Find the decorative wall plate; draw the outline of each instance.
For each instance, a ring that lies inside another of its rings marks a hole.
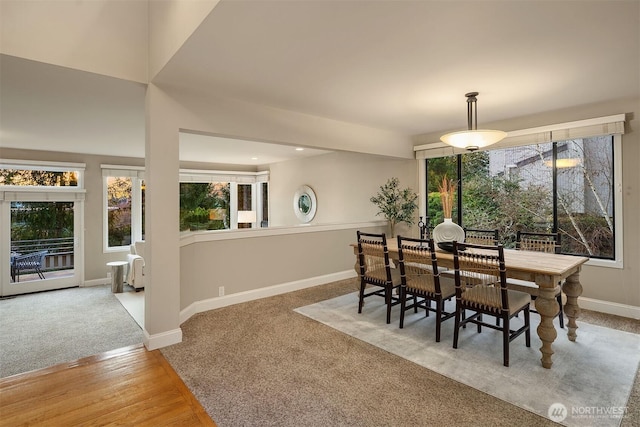
[[[293,207],[295,215],[301,222],[306,223],[310,222],[315,216],[317,208],[317,200],[314,191],[308,185],[303,185],[296,190],[293,201]]]

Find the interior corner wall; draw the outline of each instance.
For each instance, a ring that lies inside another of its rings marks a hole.
[[[204,0],[194,1],[174,0],[165,0],[163,1],[149,1],[149,32],[150,36],[149,49],[149,82],[159,72],[214,8],[220,0]]]
[[[41,0],[1,0],[0,5],[0,52],[4,54],[75,69],[143,83],[147,83],[147,1],[125,1],[95,0],[78,2]]]

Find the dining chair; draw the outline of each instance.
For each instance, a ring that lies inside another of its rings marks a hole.
[[[499,237],[499,229],[492,230],[484,229],[480,229],[464,228],[465,234],[465,242],[473,244],[492,245],[497,245]]]
[[[385,234],[365,233],[357,230],[358,246],[358,259],[360,274],[360,281],[358,313],[362,312],[365,298],[376,295],[384,297],[386,306],[386,323],[390,324],[391,307],[400,303],[399,297],[393,295],[393,291],[399,289],[401,282],[401,277],[400,270],[396,268],[391,268],[391,264]],[[378,288],[368,293],[364,292],[367,285],[371,285]]]
[[[412,308],[417,312],[418,308],[426,309],[426,317],[431,312],[436,313],[436,342],[440,342],[441,334],[441,325],[444,320],[454,317],[455,312],[445,312],[445,301],[455,297],[455,283],[453,278],[440,276],[433,239],[419,239],[397,236],[399,263],[401,276],[400,299],[401,307],[399,328],[403,328],[404,324],[405,311]],[[407,306],[408,297],[413,297],[413,303]],[[431,302],[435,303],[435,308],[431,307]]]
[[[471,323],[477,325],[477,332],[480,333],[482,326],[501,331],[503,336],[503,366],[509,366],[509,350],[510,342],[524,333],[526,346],[531,347],[530,332],[530,304],[531,298],[528,293],[511,290],[507,288],[506,269],[504,259],[504,250],[502,245],[492,246],[462,243],[454,242],[454,258],[456,302],[453,348],[458,348],[459,336],[460,329]],[[515,330],[511,330],[511,319],[521,312],[524,313],[524,325]],[[500,319],[500,325],[484,322],[483,315],[493,316]],[[472,311],[472,315],[465,315],[467,311]]]
[[[518,231],[516,238],[516,249],[521,250],[552,253],[559,253],[561,245],[561,238],[559,233],[539,233]],[[515,279],[510,279],[507,280],[511,288],[529,293],[534,301],[538,297],[539,286],[533,282]],[[559,310],[557,314],[559,321],[560,327],[564,329],[564,319],[561,286],[555,296],[559,306]],[[531,312],[538,313],[532,307]]]

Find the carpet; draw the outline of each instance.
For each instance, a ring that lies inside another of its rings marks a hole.
[[[4,377],[43,368],[143,342],[143,332],[111,292],[109,285],[90,287],[74,288],[16,296],[0,299],[0,322],[2,329],[0,336],[0,377]]]
[[[299,308],[295,311],[344,333],[364,341],[440,374],[534,413],[568,426],[582,426],[596,423],[600,426],[618,426],[624,412],[640,361],[640,335],[605,328],[578,321],[578,338],[576,342],[568,341],[565,331],[560,331],[554,344],[553,367],[549,370],[541,367],[539,350],[541,343],[535,332],[540,317],[532,313],[531,348],[525,347],[523,335],[511,343],[510,367],[503,367],[501,333],[486,329],[479,335],[473,326],[461,331],[458,350],[452,348],[454,319],[446,320],[442,326],[442,341],[435,343],[435,316],[425,317],[423,311],[415,315],[412,310],[406,312],[404,329],[398,329],[399,307],[392,309],[392,324],[385,325],[385,306],[382,298],[368,298],[362,314],[357,313],[357,292],[335,298]],[[453,309],[453,303],[448,303],[448,310]]]

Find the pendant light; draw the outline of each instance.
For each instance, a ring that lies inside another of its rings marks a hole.
[[[477,130],[477,107],[476,105],[478,92],[471,92],[464,95],[467,97],[467,107],[468,129],[467,131],[454,132],[443,135],[440,139],[445,143],[454,147],[466,149],[470,151],[475,151],[481,148],[494,144],[498,142],[507,136],[506,132],[495,130]]]

